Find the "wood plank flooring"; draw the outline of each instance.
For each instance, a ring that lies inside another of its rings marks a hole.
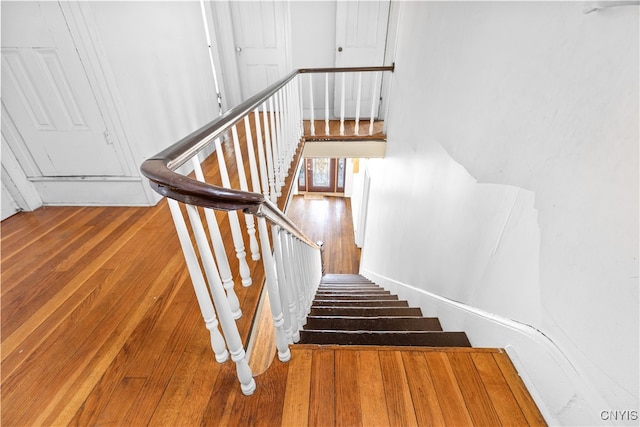
[[[293,345],[282,418],[282,425],[300,426],[305,425],[421,426],[464,426],[468,425],[497,426],[507,425],[534,426],[546,425],[530,396],[521,394],[522,384],[506,353],[500,349],[376,347]]]
[[[47,207],[13,216],[1,223],[1,408],[0,422],[3,426],[102,425],[142,426],[253,425],[344,425],[349,421],[372,425],[429,419],[453,422],[481,417],[468,404],[468,392],[448,383],[475,365],[476,375],[466,384],[484,384],[483,406],[490,402],[495,411],[489,415],[503,423],[539,418],[538,409],[524,406],[530,397],[506,356],[466,354],[462,367],[454,367],[458,360],[448,354],[431,356],[375,350],[338,352],[330,348],[319,350],[294,345],[292,362],[282,363],[276,359],[265,373],[256,377],[257,391],[250,397],[241,394],[233,362],[216,363],[165,201],[153,208]],[[244,314],[237,324],[243,337],[247,338],[260,294],[262,263],[247,258],[255,281],[252,287],[235,286]],[[328,256],[327,264],[344,273],[357,272],[359,250],[354,247],[352,234],[312,236],[326,241],[328,252],[354,251],[343,257]],[[347,204],[314,204],[297,208],[300,216],[349,214]],[[237,260],[231,244],[226,245],[233,272],[237,272]],[[332,388],[340,395],[351,393],[360,400],[344,400],[330,395]],[[228,230],[226,213],[218,213],[224,230]],[[404,386],[389,391],[383,381]],[[231,174],[233,154],[225,151]],[[311,226],[326,230],[320,218]],[[205,168],[208,177],[215,176],[215,168]],[[411,400],[415,414],[405,413]],[[231,242],[230,232],[223,231],[224,240]],[[458,414],[463,402],[467,417]],[[284,403],[293,396],[299,404]],[[405,373],[396,365],[402,360]],[[519,413],[510,398],[518,401]]]
[[[345,274],[359,274],[360,255],[362,251],[354,244],[354,233],[350,199],[341,197],[323,196],[319,198],[307,199],[302,196],[298,195],[293,197],[287,210],[287,215],[297,223],[301,230],[307,234],[313,241],[324,241],[324,261],[326,273]]]

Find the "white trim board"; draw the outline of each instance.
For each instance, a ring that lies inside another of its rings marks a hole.
[[[157,204],[162,197],[151,190],[146,179],[135,177],[63,177],[59,178],[43,177],[38,177],[29,179],[35,186],[42,199],[43,205],[54,206],[149,206]]]
[[[610,407],[571,362],[565,353],[550,339],[540,331],[532,327],[446,298],[361,268],[360,274],[409,302],[411,306],[419,306],[425,316],[438,316],[445,330],[461,330],[467,333],[472,345],[476,347],[504,348],[507,352],[545,419],[551,425],[606,425],[599,417],[600,411]]]
[[[303,158],[324,158],[326,157],[339,158],[343,157],[348,158],[384,158],[386,150],[386,142],[382,140],[376,140],[354,141],[344,140],[342,141],[306,141],[303,153]]]

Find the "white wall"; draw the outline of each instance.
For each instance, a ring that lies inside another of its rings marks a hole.
[[[511,342],[507,327],[488,336],[470,326],[472,344],[479,346],[498,341],[513,346],[520,357],[553,422],[599,424],[601,410],[638,410],[638,44],[638,7],[621,7],[584,15],[582,2],[410,2],[402,4],[388,131],[387,157],[373,177],[362,269],[384,279],[468,306],[477,312],[530,325],[532,333],[548,337],[560,358],[575,372],[567,386],[554,385],[552,360],[532,357],[536,350]],[[464,326],[466,313],[458,309],[458,319],[450,315],[451,327]]]
[[[124,1],[120,2],[91,2],[90,5],[103,46],[116,82],[118,92],[121,99],[130,141],[138,166],[145,159],[170,145],[218,116],[217,100],[210,66],[203,21],[199,1],[152,1],[136,2]]]

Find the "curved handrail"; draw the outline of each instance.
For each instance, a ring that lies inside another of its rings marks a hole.
[[[140,169],[143,175],[149,179],[152,188],[161,195],[192,205],[222,210],[240,210],[266,218],[300,238],[312,246],[317,246],[301,232],[293,222],[262,194],[226,188],[199,181],[174,171],[184,164],[212,141],[220,137],[237,122],[261,105],[297,75],[304,73],[394,71],[394,65],[377,67],[313,68],[295,70],[270,86],[162,151],[143,162]]]

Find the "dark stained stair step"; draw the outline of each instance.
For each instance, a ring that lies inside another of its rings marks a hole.
[[[471,347],[469,340],[464,332],[421,331],[417,332],[379,331],[340,331],[302,330],[300,333],[300,344],[324,344],[347,345],[384,345],[409,346],[452,347]]]
[[[398,295],[378,294],[357,294],[353,295],[345,294],[332,294],[325,296],[324,295],[318,296],[314,299],[323,300],[329,300],[327,299],[336,300],[363,300],[367,299],[382,300],[398,300]]]
[[[357,331],[443,331],[438,318],[416,317],[357,317],[351,316],[347,317],[341,316],[309,316],[303,330],[324,330]]]
[[[365,316],[369,317],[392,316],[401,316],[422,317],[422,312],[420,308],[406,307],[352,307],[314,307],[313,305],[308,316],[354,316],[361,317]]]
[[[354,289],[357,290],[379,289],[383,290],[385,289],[381,287],[376,285],[372,285],[366,284],[368,285],[339,285],[341,286],[335,285],[319,285],[317,290],[329,290],[333,291]]]
[[[326,274],[322,277],[321,282],[338,282],[342,283],[347,282],[366,282],[373,283],[368,279],[358,274]]]
[[[316,293],[316,295],[321,295],[344,294],[385,294],[389,295],[390,291],[382,289],[355,289],[333,290],[321,290],[319,289]]]
[[[316,299],[313,303],[312,308],[318,306],[348,307],[409,307],[408,301],[404,300],[318,300]]]

